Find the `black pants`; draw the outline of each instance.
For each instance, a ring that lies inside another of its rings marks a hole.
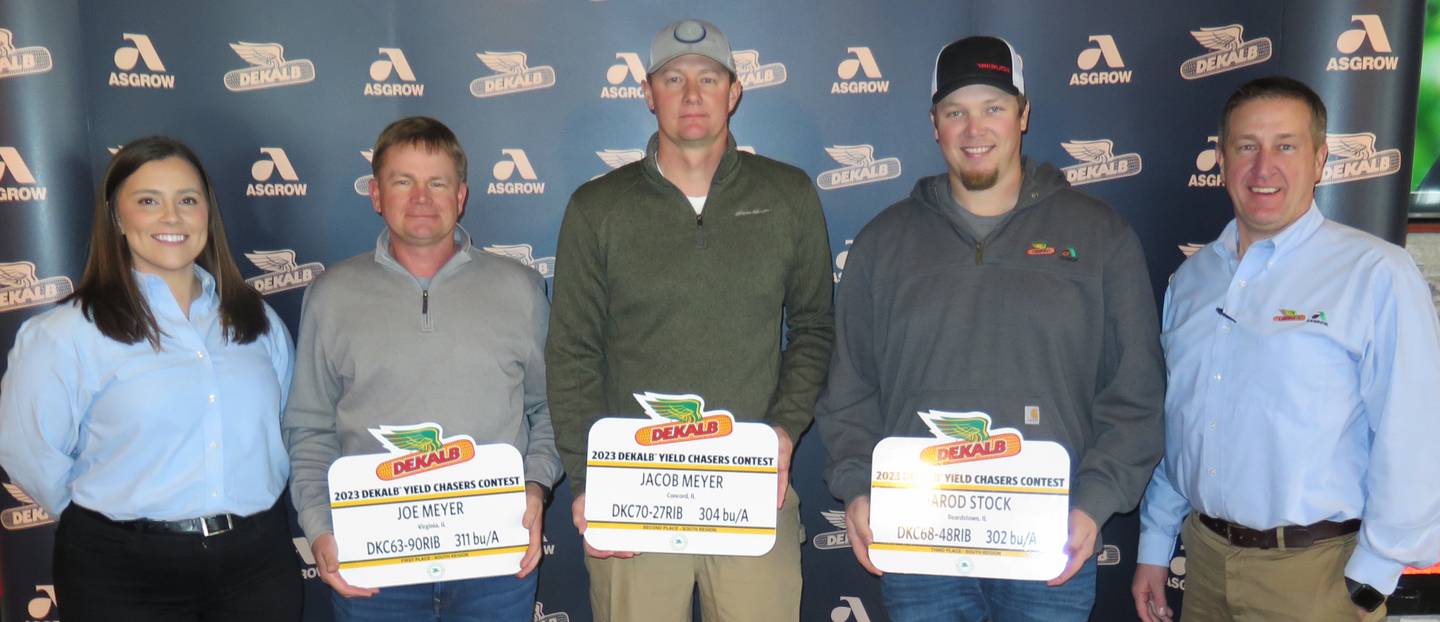
[[[216,622],[299,621],[302,609],[302,589],[298,557],[294,549],[282,507],[278,504],[237,529],[207,538],[199,535],[138,532],[71,505],[62,514],[57,528],[53,569],[59,613],[65,622],[113,621],[178,622]]]

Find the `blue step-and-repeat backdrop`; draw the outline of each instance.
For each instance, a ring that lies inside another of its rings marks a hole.
[[[439,117],[458,133],[469,156],[470,201],[463,223],[479,245],[553,275],[556,234],[568,196],[579,184],[639,157],[655,125],[639,90],[651,38],[663,25],[687,15],[712,20],[729,34],[745,93],[731,126],[741,147],[799,166],[816,179],[830,228],[835,280],[842,279],[849,240],[878,211],[907,193],[917,178],[944,171],[928,116],[930,72],[940,46],[968,34],[1008,37],[1023,55],[1033,111],[1023,151],[1064,168],[1072,183],[1110,202],[1134,225],[1144,242],[1157,296],[1187,251],[1212,239],[1231,216],[1215,159],[1217,114],[1233,87],[1254,77],[1283,72],[1311,83],[1330,105],[1330,153],[1318,201],[1328,215],[1396,241],[1403,235],[1423,19],[1422,0],[1284,0],[1011,2],[968,0],[823,0],[704,2],[693,0],[501,0],[438,2],[253,0],[249,2],[6,0],[0,4],[0,352],[8,351],[19,324],[69,292],[81,273],[95,188],[112,149],[138,136],[162,133],[194,146],[211,173],[241,268],[295,331],[304,286],[330,263],[370,249],[382,224],[364,195],[372,142],[383,125],[404,115]],[[803,620],[871,622],[886,620],[876,581],[855,564],[844,533],[843,510],[820,481],[825,451],[815,434],[801,441],[793,470],[805,524]],[[0,621],[63,620],[49,577],[53,520],[8,482],[0,496]],[[536,621],[590,620],[581,544],[569,518],[570,492],[562,485],[549,512]],[[1128,589],[1138,524],[1133,514],[1115,517],[1105,529],[1095,620],[1134,620]],[[296,551],[307,563],[307,620],[329,620],[327,588],[316,579],[303,539]],[[1185,583],[1183,551],[1171,565],[1176,598]]]

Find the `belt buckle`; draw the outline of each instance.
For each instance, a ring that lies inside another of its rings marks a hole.
[[[1314,544],[1315,539],[1310,533],[1306,526],[1295,526],[1291,527],[1284,527],[1277,531],[1279,536],[1279,540],[1278,544],[1283,548],[1307,548]]]
[[[207,517],[202,517],[198,519],[201,533],[203,537],[208,537],[225,533],[234,529],[233,517],[229,514],[223,514]],[[211,519],[216,521],[216,528],[212,530],[210,524]],[[224,524],[222,528],[220,519],[223,519]]]

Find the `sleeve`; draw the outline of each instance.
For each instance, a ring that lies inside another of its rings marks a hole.
[[[544,355],[549,312],[549,304],[543,292],[543,278],[534,291],[530,331],[534,341],[526,364],[523,385],[524,412],[528,428],[528,444],[524,462],[525,479],[552,489],[563,474],[562,464],[556,448],[553,428],[546,393],[546,369]]]
[[[870,254],[863,238],[853,243],[846,260],[845,272],[837,289],[835,313],[836,336],[826,384],[820,395],[816,410],[816,425],[829,455],[825,477],[832,494],[847,504],[856,497],[869,494],[871,473],[871,457],[875,446],[884,436],[879,387],[874,356],[876,330],[873,309],[870,273]]]
[[[75,335],[63,338],[50,332],[36,320],[31,320],[21,327],[7,361],[7,370],[0,384],[0,463],[15,485],[28,494],[51,515],[56,517],[71,502],[70,475],[76,456],[80,424],[89,406],[90,395],[83,388],[81,363],[74,346]]]
[[[548,376],[548,401],[556,446],[570,479],[572,490],[576,495],[584,493],[588,432],[591,423],[604,414],[606,407],[603,373],[606,357],[603,331],[608,313],[605,265],[597,233],[573,197],[563,219],[559,234],[553,299],[545,357]]]
[[[1394,261],[1388,275],[1378,278],[1375,325],[1372,342],[1360,361],[1360,387],[1370,432],[1370,460],[1364,487],[1367,493],[1357,547],[1346,565],[1345,575],[1387,594],[1393,592],[1405,565],[1424,567],[1435,563],[1440,555],[1440,490],[1431,481],[1440,468],[1440,426],[1435,425],[1435,387],[1440,385],[1440,328],[1429,288],[1408,256]]]
[[[1190,507],[1189,501],[1173,483],[1168,473],[1168,458],[1163,458],[1156,468],[1145,492],[1140,511],[1141,528],[1137,556],[1137,563],[1166,566],[1173,555],[1175,542]],[[1171,297],[1174,290],[1167,290],[1165,297],[1165,312],[1162,321],[1162,329],[1167,329],[1171,324]]]
[[[796,443],[813,418],[817,396],[825,380],[834,334],[832,307],[833,283],[828,231],[819,199],[807,176],[803,182],[802,197],[797,214],[794,264],[788,271],[785,299],[786,345],[782,355],[776,392],[772,397],[766,418],[767,422],[785,430]]]
[[[1165,386],[1165,366],[1159,340],[1159,325],[1153,291],[1140,241],[1130,226],[1122,225],[1117,241],[1108,251],[1103,268],[1104,326],[1103,352],[1095,397],[1091,404],[1091,445],[1080,461],[1072,487],[1071,508],[1080,509],[1102,526],[1113,513],[1128,511],[1136,506],[1161,456],[1164,447],[1163,406]]]
[[[336,430],[337,404],[341,395],[341,384],[339,376],[325,349],[324,280],[307,289],[303,303],[296,350],[296,363],[282,423],[282,434],[291,462],[291,496],[297,510],[299,523],[307,538],[312,539],[332,531],[329,503],[328,469],[340,455],[339,439]]]

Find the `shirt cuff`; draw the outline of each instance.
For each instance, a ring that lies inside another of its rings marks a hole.
[[[1399,578],[1404,568],[1403,564],[1379,556],[1358,545],[1350,558],[1345,568],[1345,576],[1361,583],[1369,585],[1387,596],[1393,593],[1398,583]]]
[[[1174,553],[1175,537],[1153,532],[1142,532],[1140,536],[1137,555],[1137,563],[1168,567]]]

